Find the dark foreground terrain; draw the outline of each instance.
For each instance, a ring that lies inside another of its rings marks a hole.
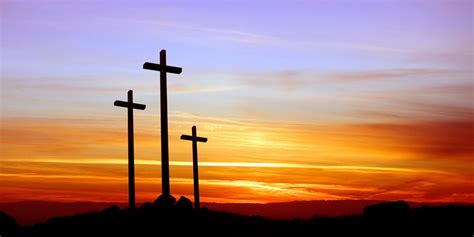
[[[171,236],[304,236],[463,236],[472,237],[474,233],[474,206],[465,206],[451,205],[439,207],[422,207],[412,208],[404,201],[381,203],[365,207],[363,214],[343,217],[329,217],[321,218],[317,217],[307,220],[296,219],[290,220],[281,220],[267,219],[260,216],[247,216],[204,209],[192,211],[190,202],[183,202],[179,205],[164,205],[156,203],[145,203],[136,210],[121,209],[117,206],[112,206],[101,211],[85,213],[72,216],[51,218],[45,222],[26,227],[19,226],[14,219],[4,212],[0,212],[0,231],[1,237],[17,236],[65,236]]]

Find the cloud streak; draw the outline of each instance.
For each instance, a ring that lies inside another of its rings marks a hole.
[[[469,192],[447,187],[461,187],[467,177],[472,176],[472,122],[428,122],[381,124],[326,124],[270,123],[262,121],[247,121],[177,113],[170,125],[170,146],[174,147],[171,154],[171,170],[175,179],[173,186],[177,194],[188,195],[192,192],[190,151],[189,147],[178,140],[180,128],[189,128],[192,122],[199,121],[201,134],[211,138],[206,146],[200,146],[201,177],[204,181],[203,194],[206,200],[260,202],[294,200],[357,198],[403,198],[411,200],[470,200]],[[64,200],[73,200],[80,196],[96,200],[102,198],[124,201],[126,197],[120,190],[126,192],[126,134],[108,132],[105,128],[83,126],[78,128],[79,124],[94,123],[86,120],[69,121],[28,120],[11,119],[2,121],[2,139],[9,137],[9,144],[2,140],[2,179],[9,181],[0,188],[7,198],[15,198],[27,189],[41,196],[49,194]],[[159,192],[159,134],[157,130],[140,130],[136,133],[137,161],[137,184],[138,196],[144,200],[152,198]],[[58,132],[41,133],[41,131],[61,131],[61,141],[54,140]],[[438,189],[437,193],[430,193],[430,187],[441,185],[446,188]],[[83,192],[70,191],[71,182]],[[418,178],[426,181],[407,184],[401,184]],[[82,141],[74,147],[68,147],[75,141]],[[350,182],[339,178],[351,176]],[[107,198],[98,190],[109,193]],[[227,195],[222,195],[222,190],[226,190]],[[21,192],[13,188],[24,188]],[[454,196],[458,192],[464,192],[459,196]]]
[[[411,173],[415,172],[417,173],[421,172],[444,173],[439,171],[414,169],[391,167],[381,167],[359,166],[325,165],[314,165],[290,163],[252,162],[208,162],[204,161],[199,163],[199,166],[206,167],[231,167],[264,168],[280,168],[303,169],[336,170],[348,172],[377,173]],[[111,165],[126,165],[128,161],[121,159],[88,159],[72,160],[50,159],[35,159],[31,160],[22,160],[22,162],[41,163],[75,164],[85,164],[92,165],[90,164]],[[161,161],[153,160],[136,160],[135,165],[161,165]],[[185,166],[189,167],[193,166],[193,162],[181,161],[170,161],[170,166]],[[4,162],[15,162],[16,160],[5,159]]]
[[[160,26],[169,29],[191,32],[204,33],[208,40],[227,41],[235,42],[245,44],[265,46],[282,47],[293,49],[305,50],[312,49],[327,49],[350,50],[377,53],[384,53],[405,52],[404,50],[383,46],[342,42],[317,41],[309,40],[298,40],[285,38],[269,35],[254,33],[238,30],[220,29],[187,24],[178,22],[164,21],[135,20],[129,22],[139,24],[144,24]]]

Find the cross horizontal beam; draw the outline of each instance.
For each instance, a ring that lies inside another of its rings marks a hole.
[[[201,142],[207,142],[208,139],[203,137],[192,136],[186,135],[182,135],[181,138],[183,140],[187,140]]]
[[[145,62],[143,65],[143,69],[158,71],[162,71],[163,70],[163,66],[162,65],[148,62]],[[182,72],[182,68],[178,67],[170,66],[166,65],[164,71],[167,72],[176,74],[180,74]]]
[[[147,105],[135,103],[131,103],[124,101],[117,100],[114,102],[114,106],[130,108],[129,107],[136,109],[143,110],[145,110],[146,106]]]

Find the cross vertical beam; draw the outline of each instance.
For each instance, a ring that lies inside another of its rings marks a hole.
[[[146,106],[142,104],[133,103],[133,91],[129,90],[127,94],[127,102],[117,100],[114,102],[114,106],[125,107],[127,108],[128,120],[128,177],[129,181],[128,185],[129,193],[129,208],[134,211],[135,207],[135,191],[134,168],[134,134],[133,109],[137,109],[144,110]]]
[[[181,68],[166,65],[166,52],[164,49],[160,51],[160,64],[145,62],[142,68],[150,70],[160,71],[160,110],[161,132],[161,153],[162,185],[162,194],[165,196],[170,196],[169,169],[169,156],[168,133],[168,118],[167,95],[167,73],[181,74],[182,70]]]
[[[160,70],[160,104],[161,108],[160,112],[161,126],[161,138],[162,148],[161,152],[162,156],[162,193],[165,195],[170,195],[169,170],[169,155],[168,132],[168,119],[167,96],[167,79],[166,70]],[[160,54],[160,65],[166,68],[166,51],[161,49]]]
[[[200,201],[199,186],[198,167],[197,147],[197,143],[195,140],[192,143],[193,157],[193,172],[194,190],[195,208],[198,209],[200,209]],[[196,126],[193,126],[192,129],[192,136],[194,137],[198,136],[196,134]]]
[[[193,161],[193,169],[194,191],[194,197],[195,209],[200,209],[200,202],[199,185],[198,164],[198,159],[197,142],[207,142],[207,138],[197,136],[196,126],[192,126],[192,136],[186,135],[182,135],[181,138],[183,140],[188,140],[192,141]]]
[[[135,209],[135,182],[134,175],[135,177],[134,170],[134,132],[133,111],[133,107],[129,107],[127,108],[128,118],[128,159],[129,157],[128,162],[129,184],[129,208],[131,209]],[[127,98],[129,103],[133,103],[133,91],[129,90],[127,94]]]

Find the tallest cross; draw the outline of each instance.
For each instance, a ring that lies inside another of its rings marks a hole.
[[[169,170],[169,157],[168,134],[168,123],[167,100],[167,73],[181,74],[182,68],[171,66],[166,65],[166,52],[164,49],[160,51],[160,63],[158,64],[147,62],[144,63],[143,68],[149,70],[160,71],[160,103],[161,135],[161,156],[162,162],[161,166],[162,170],[162,193],[165,197],[170,195]]]

